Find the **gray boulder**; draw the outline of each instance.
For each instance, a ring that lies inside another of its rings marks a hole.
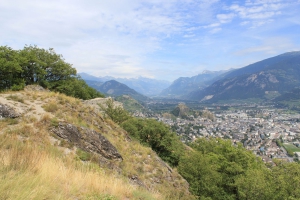
[[[0,105],[0,119],[3,118],[16,118],[20,116],[14,109],[9,106],[1,104]]]

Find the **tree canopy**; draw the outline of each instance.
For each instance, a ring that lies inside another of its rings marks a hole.
[[[194,151],[186,152],[186,155],[181,157],[178,168],[181,175],[189,182],[191,192],[200,199],[212,199],[216,200],[221,199],[239,199],[244,200],[268,199],[272,200],[289,199],[300,199],[299,189],[300,181],[300,165],[297,163],[289,163],[277,161],[275,166],[269,168],[263,163],[261,159],[238,144],[233,145],[231,141],[218,138],[200,138],[190,144]]]
[[[103,95],[94,89],[91,88],[78,76],[75,68],[64,60],[62,55],[57,54],[52,47],[48,50],[43,49],[36,46],[26,46],[21,50],[13,50],[12,48],[5,46],[0,46],[0,91],[10,89],[15,90],[19,90],[23,89],[25,85],[38,84],[51,90],[67,94],[68,95],[83,99],[89,99],[97,97],[103,97]]]

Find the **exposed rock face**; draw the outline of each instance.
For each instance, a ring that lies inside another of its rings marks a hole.
[[[0,104],[0,119],[3,118],[16,118],[20,116],[14,109],[6,105]]]
[[[117,160],[123,160],[122,157],[114,146],[103,136],[99,133],[95,131],[85,128],[78,128],[75,126],[71,124],[65,123],[60,122],[58,126],[58,127],[52,129],[52,133],[53,132],[60,137],[67,140],[72,143],[77,147],[89,152],[96,153],[102,155],[104,158],[112,160],[112,159]]]

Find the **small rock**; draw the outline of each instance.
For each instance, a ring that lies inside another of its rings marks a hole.
[[[0,118],[16,118],[20,116],[20,114],[19,114],[12,108],[6,105],[0,104]]]

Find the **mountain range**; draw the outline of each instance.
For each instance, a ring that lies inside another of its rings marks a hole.
[[[188,94],[193,91],[207,87],[217,79],[223,74],[227,73],[232,70],[231,68],[231,70],[213,71],[204,70],[202,73],[192,77],[181,77],[177,79],[167,88],[163,90],[160,94],[160,96],[167,97],[171,97],[180,98],[183,96]]]
[[[252,99],[250,98],[268,99],[269,95],[274,96],[279,96],[291,90],[300,85],[300,51],[296,52],[292,52],[286,53],[260,61],[242,68],[230,72],[220,79],[216,81],[206,88],[197,90],[187,95],[187,98],[194,100],[216,102],[221,100],[242,99]]]
[[[159,94],[162,90],[168,87],[171,83],[168,81],[164,80],[160,80],[142,77],[125,79],[127,78],[117,78],[109,76],[101,77],[97,77],[90,75],[86,73],[78,73],[78,75],[80,75],[83,80],[87,81],[91,81],[103,83],[112,80],[122,83],[133,89],[139,93],[148,96],[155,96]]]
[[[286,53],[251,64],[242,68],[219,71],[204,71],[200,74],[190,77],[181,77],[177,79],[171,84],[166,81],[145,78],[141,77],[137,79],[120,79],[112,77],[96,77],[83,73],[79,74],[88,84],[101,92],[114,96],[123,95],[130,95],[135,99],[141,101],[147,100],[147,96],[156,95],[157,97],[183,99],[205,102],[220,102],[236,100],[251,100],[255,99],[259,101],[276,101],[275,98],[288,99],[291,95],[289,92],[300,86],[300,51],[296,51]],[[112,79],[116,82],[111,82]]]
[[[149,98],[137,92],[133,89],[124,84],[119,82],[115,80],[105,81],[107,82],[103,83],[96,81],[86,80],[87,84],[92,87],[101,92],[109,96],[118,97],[116,96],[128,95],[135,99],[135,100],[143,102],[144,101],[149,100]]]

